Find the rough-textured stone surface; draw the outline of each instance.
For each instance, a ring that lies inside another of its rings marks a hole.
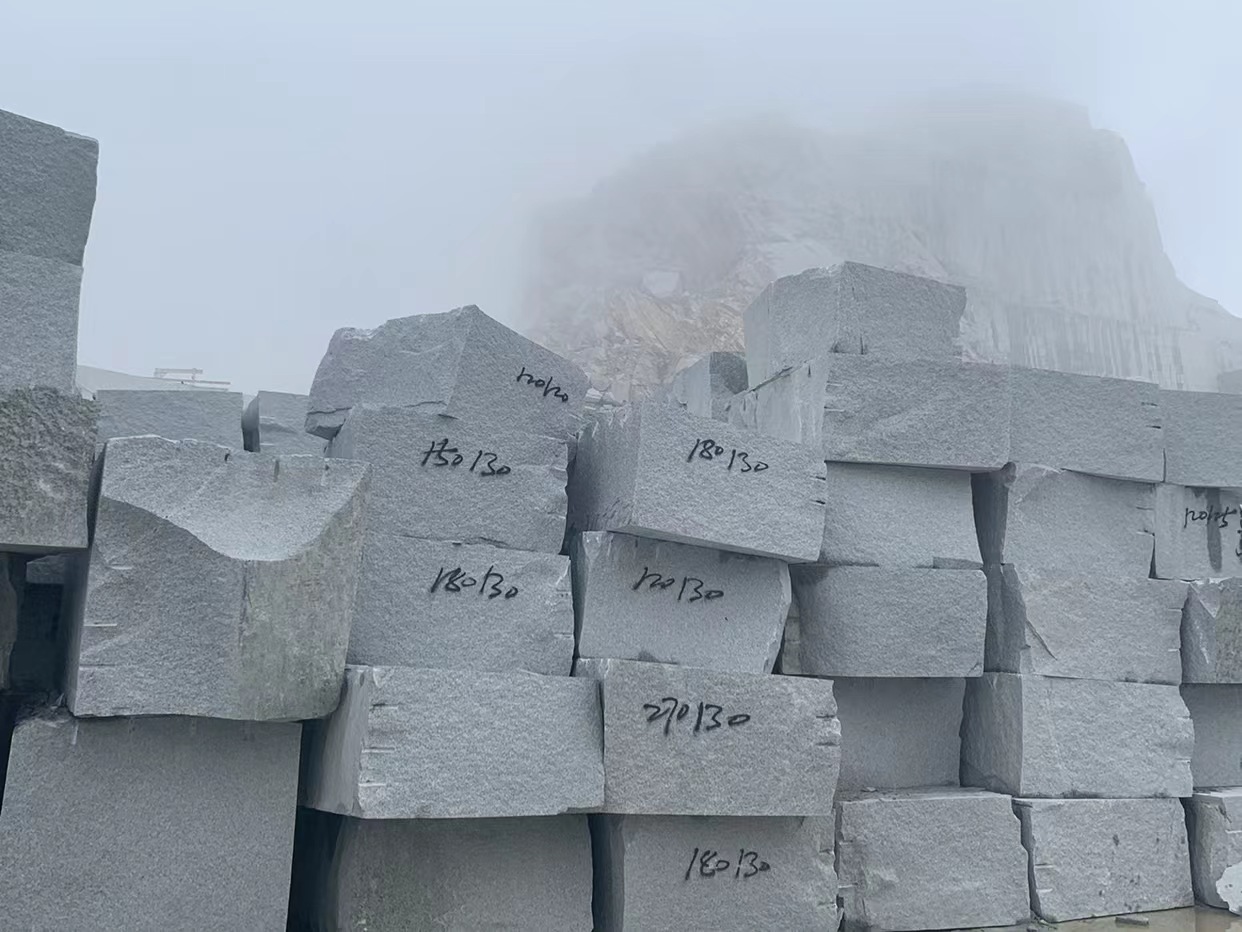
[[[7,690],[10,686],[10,657],[18,637],[18,621],[21,610],[21,599],[24,583],[18,576],[20,564],[19,558],[0,552],[0,690]]]
[[[981,554],[986,564],[1010,563],[1025,569],[1078,575],[1086,568],[1099,575],[1144,578],[1150,574],[1153,546],[1153,485],[1096,477],[1042,466],[1010,464],[1000,471],[973,476],[975,520]]]
[[[1160,391],[1159,400],[1164,425],[1165,481],[1183,486],[1202,487],[1242,487],[1242,444],[1238,440],[1238,425],[1242,423],[1242,395],[1213,392]]]
[[[1190,583],[1181,621],[1182,680],[1187,683],[1242,683],[1242,579],[1230,578],[1219,580],[1200,580]]]
[[[305,425],[309,396],[282,392],[260,391],[246,406],[241,423],[246,451],[289,454],[298,453],[324,456],[326,447],[325,439],[306,432]]]
[[[1177,684],[1181,682],[1180,627],[1187,585],[1178,581],[1079,574],[1046,573],[1008,564],[987,566],[989,589],[986,667],[990,671],[1039,674],[1049,676]]]
[[[955,357],[961,353],[960,329],[966,302],[966,289],[930,279],[846,261],[830,268],[815,268],[776,280],[762,291],[742,315],[750,385],[754,386],[787,367],[829,353],[870,354],[902,358]]]
[[[309,726],[302,804],[329,812],[375,819],[505,817],[561,814],[598,808],[603,800],[603,767],[599,693],[594,683],[562,676],[541,676],[525,672],[473,673],[401,667],[349,666],[339,707],[328,720]]]
[[[74,715],[180,714],[263,721],[306,719],[327,715],[338,702],[359,565],[369,468],[364,464],[303,456],[284,457],[247,453],[208,443],[135,437],[112,440],[106,446],[84,596],[77,610],[66,678],[67,701]]]
[[[242,395],[238,392],[106,389],[95,392],[95,399],[99,406],[99,423],[98,438],[101,442],[113,438],[152,434],[172,440],[193,439],[242,449]]]
[[[510,669],[569,676],[574,655],[574,628],[569,559],[563,556],[367,532],[349,645],[348,663],[358,664],[500,671]]]
[[[79,299],[82,271],[80,266],[59,260],[6,251],[0,242],[0,332],[5,333],[0,349],[0,389],[41,386],[72,393],[75,388]],[[5,224],[4,209],[0,205],[0,225]]]
[[[820,676],[896,677],[973,677],[983,671],[985,629],[987,618],[987,583],[982,571],[966,569],[909,569],[905,568],[807,565],[790,569],[800,617],[800,672]]]
[[[727,421],[729,404],[734,396],[746,390],[748,382],[744,354],[735,352],[710,352],[677,373],[667,386],[660,387],[652,396],[683,408],[693,416]]]
[[[576,424],[588,385],[587,375],[572,363],[493,320],[473,305],[442,313],[392,319],[374,330],[340,329],[334,335],[312,383],[306,429],[328,439],[342,426],[351,407],[360,404],[419,407],[424,413],[453,417],[487,431],[526,432],[565,440]]]
[[[37,553],[86,548],[87,544],[87,508],[92,464],[95,449],[96,405],[78,397],[44,388],[0,392],[0,504],[0,549]]]
[[[1194,723],[1194,752],[1191,764],[1195,787],[1219,787],[1242,786],[1242,685],[1230,684],[1186,684],[1181,687],[1182,697]]]
[[[372,463],[374,472],[368,519],[369,529],[380,533],[490,545],[521,550],[559,553],[564,539],[566,504],[566,442],[557,438],[490,429],[476,423],[433,414],[411,407],[378,407],[359,405],[354,410],[330,445],[329,455]]]
[[[1010,433],[1011,460],[1018,463],[1032,463],[1106,477],[1156,483],[1164,479],[1164,468],[1159,389],[1154,383],[1127,379],[1116,379],[1039,369],[1016,367],[1011,370],[1012,418]]]
[[[791,598],[788,566],[781,561],[608,532],[583,532],[572,539],[574,607],[578,636],[578,654],[583,657],[643,660],[713,669],[759,673],[772,672]]]
[[[949,360],[909,360],[836,353],[788,368],[729,404],[729,417],[736,423],[767,434],[821,448],[827,460],[977,470],[995,470],[1009,461],[1009,392],[1007,367]]]
[[[838,918],[836,899],[837,883],[833,865],[833,821],[831,817],[735,817],[603,815],[590,817],[595,871],[595,929],[599,932],[682,932],[701,928],[723,932],[836,929]]]
[[[0,892],[5,928],[34,932],[168,932],[172,929],[205,928],[227,932],[285,929],[293,845],[301,725],[261,724],[178,717],[157,717],[80,721],[64,715],[26,719],[14,732],[0,823]]]
[[[831,812],[840,763],[840,730],[830,682],[800,678],[711,671],[661,664],[611,660],[578,660],[574,676],[599,679],[603,708],[605,791],[604,812],[685,815],[824,815]]]
[[[592,868],[590,835],[585,815],[513,819],[359,820],[302,809],[299,816],[292,909],[298,932],[407,932],[430,929],[469,932],[480,930],[539,930],[545,932],[587,932],[591,927]]]
[[[1186,580],[1242,576],[1242,491],[1234,489],[1206,489],[1165,484],[1155,487],[1155,575],[1162,578]]]
[[[1063,796],[1140,797],[1188,796],[1191,791],[1190,761],[1195,739],[1190,717],[1176,686],[994,673],[967,681],[962,738],[962,783],[1029,797]]]
[[[1030,858],[1031,900],[1034,913],[1044,921],[1057,922],[1123,913],[1170,909],[1193,905],[1186,826],[1182,803],[1176,799],[1017,799],[1014,806],[1022,822],[1022,839]]]
[[[1026,854],[1020,842],[1020,825],[1012,810],[1010,797],[968,789],[944,789],[862,795],[840,800],[837,824],[837,865],[845,930],[964,929],[1011,925],[1024,920],[1029,914]]]
[[[1189,836],[1190,864],[1195,899],[1222,910],[1230,907],[1216,887],[1225,871],[1242,864],[1242,787],[1227,788],[1196,791],[1186,805],[1187,827]]]
[[[832,681],[841,728],[841,770],[838,785],[839,792],[958,785],[959,775],[960,729],[965,682],[963,678],[863,678],[837,677]]]
[[[571,523],[576,530],[609,530],[800,562],[814,560],[824,533],[824,462],[810,448],[696,417],[671,406],[648,402],[601,415],[581,436],[570,481]]]

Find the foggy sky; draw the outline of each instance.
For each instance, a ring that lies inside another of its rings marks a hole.
[[[1123,134],[1155,205],[1169,255],[1186,283],[1242,315],[1242,60],[1237,44],[1242,4],[1219,2],[874,2],[679,0],[579,3],[291,2],[287,0],[68,0],[0,7],[0,107],[100,139],[98,198],[84,265],[79,362],[149,376],[153,367],[196,366],[242,390],[306,391],[333,329],[474,303],[504,322],[515,322],[523,232],[532,210],[551,199],[578,194],[649,146],[718,119],[776,110],[812,125],[910,96],[977,83],[1065,98],[1088,106],[1094,124]]]

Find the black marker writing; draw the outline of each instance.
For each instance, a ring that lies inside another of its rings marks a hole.
[[[642,575],[632,587],[632,591],[637,591],[645,585],[646,591],[661,590],[659,591],[671,590],[676,592],[676,601],[691,603],[702,601],[712,601],[720,598],[725,594],[721,589],[704,589],[705,581],[696,577],[682,576],[678,587],[678,578],[674,576],[667,577],[644,566]]]

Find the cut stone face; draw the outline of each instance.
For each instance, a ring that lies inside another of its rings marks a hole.
[[[1028,797],[1179,797],[1191,794],[1190,758],[1196,740],[1189,715],[1176,686],[994,673],[967,681],[962,734],[962,783]]]
[[[193,439],[241,449],[242,443],[242,394],[237,392],[146,390],[98,390],[94,395],[99,407],[99,425],[98,438],[101,442],[118,437],[154,435],[172,440]]]
[[[818,676],[900,677],[973,677],[983,670],[983,654],[987,609],[987,586],[983,572],[972,570],[805,565],[791,568],[794,592],[799,606],[800,672]]]
[[[179,717],[79,720],[63,715],[26,719],[14,731],[0,824],[0,895],[7,928],[104,932],[166,932],[195,917],[222,932],[285,928],[293,846],[301,724],[259,724]]]
[[[966,304],[965,288],[849,261],[829,268],[815,268],[777,280],[766,287],[743,314],[744,336],[750,385],[755,386],[785,368],[830,353],[870,354],[904,358],[948,358],[961,356],[961,324]]]
[[[988,566],[989,592],[986,666],[988,670],[1065,677],[1177,684],[1181,682],[1180,626],[1187,585],[1177,581],[1106,576],[1046,573],[1006,564]]]
[[[1014,806],[1022,822],[1022,840],[1030,856],[1032,909],[1041,920],[1055,922],[1125,913],[1170,909],[1193,905],[1185,815],[1179,799],[1017,799]]]
[[[327,715],[338,701],[357,579],[369,469],[365,464],[310,457],[253,454],[192,440],[176,442],[153,436],[110,440],[106,448],[82,605],[77,607],[66,678],[67,701],[75,716],[179,714],[262,721],[308,719]]]
[[[647,402],[600,415],[581,435],[570,483],[571,523],[576,530],[607,530],[799,562],[815,560],[824,532],[824,462],[812,449],[697,417],[658,402]]]
[[[1182,696],[1194,725],[1194,752],[1191,764],[1195,788],[1242,786],[1242,685],[1226,684],[1187,684],[1182,686]]]
[[[20,587],[17,635],[8,664],[9,679],[8,688],[14,692],[31,696],[49,696],[58,694],[63,683],[65,645],[62,605],[64,598],[64,587],[59,584],[27,583]]]
[[[1000,471],[974,476],[974,509],[980,550],[985,564],[1010,563],[1023,569],[1079,575],[1087,567],[1102,576],[1146,578],[1150,572],[1153,548],[1153,518],[1154,494],[1152,485],[1097,477],[1042,466],[1010,464]]]
[[[960,729],[965,682],[962,678],[861,678],[839,677],[832,680],[842,732],[841,770],[838,786],[839,792],[958,785],[959,774]]]
[[[349,645],[349,664],[499,671],[518,668],[537,673],[569,676],[573,663],[574,629],[569,560],[563,556],[367,532]]]
[[[1160,391],[1160,403],[1164,424],[1165,469],[1164,480],[1181,486],[1202,487],[1242,487],[1242,445],[1237,440],[1238,425],[1242,422],[1242,395],[1208,392],[1169,391]]]
[[[583,932],[591,927],[592,868],[590,836],[585,815],[512,819],[470,819],[364,820],[346,818],[302,809],[299,818],[292,907],[300,929],[363,930],[367,932],[403,932],[426,929],[536,929],[551,932]]]
[[[397,667],[349,666],[339,707],[328,720],[308,726],[307,770],[303,785],[303,804],[324,811],[371,819],[467,818],[551,815],[597,809],[603,801],[603,771],[599,692],[594,683],[565,676],[541,676],[521,671],[477,673]]]
[[[95,445],[96,405],[73,395],[42,388],[0,391],[0,513],[0,550],[46,553],[87,547],[87,504]]]
[[[474,305],[442,313],[392,319],[374,330],[340,329],[334,335],[313,380],[305,429],[330,439],[343,424],[350,408],[364,402],[378,406],[417,407],[425,414],[436,414],[459,419],[482,430],[529,433],[565,441],[576,425],[589,383],[579,367],[490,318]]]
[[[1221,580],[1200,580],[1191,583],[1182,616],[1181,635],[1182,678],[1185,683],[1242,683],[1242,579],[1230,578]]]
[[[253,452],[267,452],[288,454],[301,453],[323,456],[327,447],[323,438],[307,433],[304,426],[310,396],[280,392],[260,391],[247,405],[242,418],[242,432],[247,450]]]
[[[595,870],[595,929],[599,932],[677,932],[694,929],[731,930],[804,930],[837,928],[836,877],[833,866],[833,820],[829,817],[735,817],[604,815],[590,817]]]
[[[558,554],[564,539],[566,500],[566,443],[561,439],[524,433],[490,430],[467,421],[426,413],[414,407],[378,407],[357,406],[330,445],[330,455],[372,463],[374,473],[368,520],[369,530],[382,533]]]
[[[599,679],[604,721],[605,812],[680,815],[824,815],[830,813],[840,765],[840,730],[830,682],[790,677],[709,671],[670,665],[612,660],[578,660],[574,676]]]
[[[711,352],[704,355],[692,364],[678,372],[667,386],[659,390],[658,397],[685,410],[694,416],[724,421],[728,419],[729,403],[733,397],[747,388],[746,362],[744,354],[735,352]]]
[[[1154,383],[1047,370],[1014,367],[1009,378],[1012,389],[1011,459],[1018,463],[1033,463],[1105,477],[1159,483],[1165,477],[1159,389]]]
[[[1155,489],[1155,575],[1163,578],[1184,580],[1242,576],[1242,489],[1206,489],[1164,484]]]
[[[1207,905],[1221,909],[1230,908],[1217,886],[1225,872],[1242,864],[1242,788],[1233,787],[1220,789],[1196,791],[1186,806],[1190,851],[1190,864],[1195,898]]]
[[[608,532],[583,532],[572,540],[575,609],[579,656],[653,661],[711,669],[761,673],[772,672],[791,598],[788,566],[781,561]]]
[[[840,463],[827,463],[827,480],[820,496],[827,501],[827,514],[819,563],[834,565],[860,565],[889,567],[980,566],[980,555],[972,514],[970,474],[958,471]]]
[[[1014,925],[1025,921],[1029,914],[1026,853],[1021,845],[1019,821],[1013,812],[1010,797],[969,789],[942,789],[860,795],[840,800],[837,824],[837,865],[845,930],[893,930],[960,929]]]
[[[79,298],[82,270],[80,266],[59,260],[6,251],[0,242],[0,327],[5,335],[0,351],[0,388],[48,387],[75,394],[75,386]],[[5,224],[3,201],[0,197],[0,227]]]

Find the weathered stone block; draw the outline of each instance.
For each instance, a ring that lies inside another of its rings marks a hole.
[[[1193,905],[1186,823],[1180,799],[1015,799],[1015,809],[1022,821],[1022,839],[1030,858],[1032,908],[1038,917],[1052,923],[1115,914],[1170,909]]]
[[[790,569],[800,618],[800,672],[820,676],[899,677],[961,677],[978,675],[983,669],[985,628],[987,619],[987,583],[982,571],[972,570],[806,565]]]
[[[1167,484],[1155,487],[1155,543],[1154,574],[1161,578],[1185,580],[1242,576],[1242,489],[1200,489]]]
[[[485,431],[529,433],[566,441],[582,408],[589,380],[577,366],[490,318],[475,306],[465,306],[446,313],[421,315],[390,320],[374,330],[340,329],[334,335],[313,380],[305,429],[329,439],[342,427],[350,408],[363,402],[379,406],[418,407],[422,412],[460,419]]]
[[[1029,916],[1026,854],[1020,842],[1020,825],[1012,810],[1010,797],[968,789],[944,789],[861,795],[840,800],[837,824],[837,867],[845,930],[965,929],[1018,924]]]
[[[967,681],[962,734],[962,783],[1029,797],[1062,796],[1143,797],[1188,796],[1191,790],[1190,760],[1195,740],[1190,718],[1176,686],[994,673]]]
[[[599,679],[604,725],[605,812],[680,815],[824,815],[830,813],[840,765],[840,730],[830,682],[802,678],[710,671],[670,665],[613,660],[578,660],[574,676]]]
[[[1187,826],[1189,837],[1191,872],[1195,899],[1209,905],[1223,910],[1240,904],[1237,900],[1232,904],[1226,901],[1217,885],[1226,871],[1242,865],[1242,788],[1233,787],[1220,789],[1196,791],[1186,804]]]
[[[82,582],[66,676],[67,701],[75,716],[179,714],[262,721],[308,719],[329,714],[338,701],[358,572],[369,467],[360,463],[247,453],[193,440],[175,442],[152,436],[114,439],[106,444],[87,578]]]
[[[1050,676],[1176,684],[1181,682],[1180,626],[1187,585],[1178,581],[1078,574],[1045,573],[1008,564],[988,566],[989,593],[986,666],[987,670]]]
[[[246,451],[288,454],[301,453],[323,456],[327,445],[323,439],[305,431],[305,424],[309,396],[282,392],[260,391],[247,405],[243,414],[241,424]]]
[[[242,394],[236,392],[117,389],[96,391],[95,399],[99,406],[99,442],[118,437],[153,435],[172,440],[193,439],[242,449]]]
[[[574,627],[569,558],[557,555],[367,532],[347,658],[350,664],[500,671],[512,669],[567,676],[571,673],[574,650]]]
[[[297,792],[300,725],[247,723],[184,717],[81,720],[55,715],[24,720],[14,731],[0,824],[0,893],[6,928],[52,932],[89,929],[93,932],[166,932],[171,928],[206,927],[224,932],[284,929],[286,920]]]
[[[648,402],[604,414],[582,431],[570,483],[571,525],[577,530],[608,530],[799,562],[815,560],[824,532],[824,462],[812,449],[697,417],[669,406]]]
[[[1164,423],[1165,481],[1183,486],[1200,487],[1242,487],[1242,446],[1237,439],[1238,426],[1242,421],[1242,395],[1211,392],[1165,391],[1158,393]]]
[[[1190,583],[1181,621],[1182,680],[1187,683],[1242,683],[1242,579],[1230,578],[1219,580],[1200,580]]]
[[[79,299],[82,270],[80,266],[59,260],[6,251],[0,245],[0,331],[5,335],[0,350],[0,390],[41,386],[76,394],[75,384]],[[0,226],[4,225],[3,209],[0,205]]]
[[[733,817],[610,815],[590,817],[595,871],[595,929],[599,932],[679,932],[692,929],[741,930],[835,929],[838,923],[836,876],[833,867],[833,820],[829,817]]]
[[[727,412],[731,398],[747,389],[746,363],[744,354],[735,352],[710,352],[676,374],[669,384],[659,391],[658,395],[662,400],[682,408],[692,415],[718,420],[728,420]]]
[[[1086,567],[1103,576],[1146,578],[1150,572],[1153,548],[1153,518],[1154,494],[1152,485],[1097,477],[1042,466],[1010,464],[998,472],[974,476],[974,509],[980,550],[985,564],[1009,563],[1024,569],[1077,575]]]
[[[374,532],[558,554],[564,539],[566,504],[566,443],[553,437],[488,429],[484,426],[407,407],[357,406],[330,445],[329,455],[370,462],[374,471],[367,526]]]
[[[791,598],[788,566],[781,561],[608,532],[583,532],[571,541],[574,577],[574,604],[578,635],[578,654],[583,657],[643,660],[713,669],[760,673],[772,672]]]
[[[349,666],[339,707],[328,720],[309,726],[302,804],[329,812],[370,819],[463,818],[551,815],[597,809],[603,801],[603,767],[599,693],[594,683],[562,676],[541,676],[521,671],[477,673],[398,667]]]
[[[1182,696],[1194,725],[1194,752],[1191,764],[1195,788],[1242,786],[1242,685],[1230,684],[1186,684],[1181,687]]]
[[[87,546],[87,505],[95,446],[96,406],[91,402],[47,388],[0,391],[0,527],[0,550],[36,553],[80,549]]]
[[[961,323],[966,304],[966,292],[962,287],[849,261],[829,268],[815,268],[779,279],[766,287],[744,313],[743,320],[749,382],[753,387],[785,368],[829,353],[869,354],[905,358],[947,358],[961,356]]]

